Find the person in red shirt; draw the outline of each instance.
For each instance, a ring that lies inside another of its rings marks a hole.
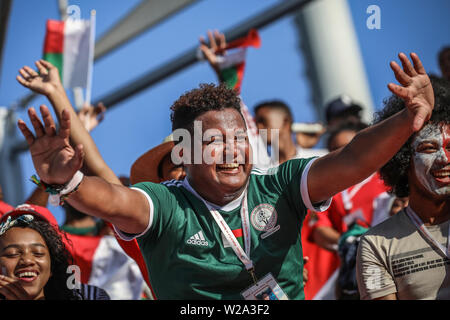
[[[309,256],[309,263],[305,266],[310,274],[309,281],[305,288],[306,292],[310,299],[335,299],[335,282],[340,264],[338,253],[338,242],[341,235],[348,230],[348,227],[358,220],[358,222],[370,226],[377,208],[383,207],[390,195],[386,194],[387,188],[382,181],[378,173],[374,174],[358,184],[353,186],[334,196],[331,204],[328,210],[320,214],[309,213],[304,224],[303,232],[304,254]],[[342,123],[330,132],[327,143],[328,148],[330,152],[343,147],[351,141],[357,132],[368,126],[360,122],[349,121]]]
[[[338,242],[341,234],[347,231],[349,226],[357,221],[371,227],[375,211],[385,204],[384,199],[388,199],[387,189],[380,177],[378,173],[375,173],[363,181],[349,188],[334,196],[330,208],[322,214],[318,215],[313,223],[313,231],[312,233],[313,241],[323,248],[332,251],[336,251]],[[345,146],[355,136],[357,132],[367,127],[364,123],[344,123],[330,133],[328,141],[328,147],[330,152]]]
[[[12,211],[10,210],[15,209],[12,206],[0,200],[0,217],[1,217],[7,212]]]

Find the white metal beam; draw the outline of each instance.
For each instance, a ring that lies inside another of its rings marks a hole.
[[[173,14],[196,1],[197,0],[173,0],[169,1],[165,0],[144,0],[140,3],[136,7],[109,30],[97,41],[95,51],[94,59],[98,59],[133,38],[140,34],[149,28],[162,21]]]
[[[301,47],[306,59],[307,72],[312,88],[313,101],[320,119],[324,119],[325,113],[324,107],[327,103],[341,95],[346,94],[363,107],[362,117],[364,121],[371,123],[373,111],[373,102],[361,52],[347,0],[316,0],[300,11],[296,20],[299,26],[300,38],[302,43]]]

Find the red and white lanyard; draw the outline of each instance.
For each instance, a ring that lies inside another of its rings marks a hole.
[[[450,223],[449,226],[449,233],[447,243],[447,248],[445,248],[442,244],[435,240],[431,234],[427,229],[421,220],[413,210],[409,207],[407,207],[405,211],[408,216],[421,234],[427,239],[448,258],[450,258]]]
[[[251,275],[255,284],[257,281],[254,272],[254,266],[252,261],[250,258],[251,243],[250,228],[250,224],[248,211],[247,196],[247,189],[246,189],[242,200],[241,209],[241,216],[245,251],[244,251],[230,228],[223,218],[221,214],[204,201],[205,204],[218,225],[223,234],[237,256],[244,265],[246,269]]]

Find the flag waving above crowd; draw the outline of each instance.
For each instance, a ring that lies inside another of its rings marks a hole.
[[[68,19],[65,21],[51,20],[47,20],[43,59],[49,61],[58,68],[64,87],[69,88],[79,87],[88,88],[89,74],[92,62],[93,42],[91,39],[91,30],[94,26],[90,20]]]

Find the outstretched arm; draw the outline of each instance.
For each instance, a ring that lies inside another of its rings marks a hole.
[[[20,75],[17,76],[17,81],[34,92],[45,95],[49,100],[54,108],[56,114],[61,122],[62,112],[65,109],[70,115],[71,122],[70,135],[71,141],[76,145],[82,144],[85,151],[85,164],[89,169],[91,173],[104,179],[109,182],[122,185],[119,179],[104,161],[93,140],[82,121],[79,118],[72,107],[63,87],[59,77],[58,69],[48,62],[43,60],[40,60],[35,63],[39,71],[39,74],[30,67],[25,66],[19,70]],[[100,106],[92,112],[100,112],[104,111],[104,106]],[[89,110],[83,116],[90,116]]]
[[[35,169],[42,181],[51,185],[66,185],[81,167],[83,162],[84,154],[83,146],[79,144],[74,149],[69,142],[69,137],[71,121],[69,110],[63,110],[61,114],[60,129],[57,134],[55,124],[49,110],[46,106],[41,106],[40,110],[44,124],[39,119],[34,109],[30,108],[28,113],[35,132],[34,135],[22,120],[18,120],[18,125],[28,144]],[[81,182],[77,191],[70,195],[67,201],[74,207],[80,211],[103,219],[110,222],[125,232],[132,233],[142,233],[148,225],[149,213],[149,204],[142,193],[117,184],[110,183],[99,177],[85,177]]]
[[[430,117],[434,106],[434,95],[430,80],[418,56],[413,52],[411,56],[414,66],[410,62],[407,56],[401,52],[399,56],[404,70],[396,62],[391,62],[391,67],[401,86],[392,83],[388,85],[389,90],[404,100],[406,108],[388,119],[362,131],[345,147],[316,160],[310,168],[308,180],[308,190],[310,198],[313,203],[319,203],[329,198],[335,194],[361,181],[379,169],[392,158],[413,133],[419,131]]]

